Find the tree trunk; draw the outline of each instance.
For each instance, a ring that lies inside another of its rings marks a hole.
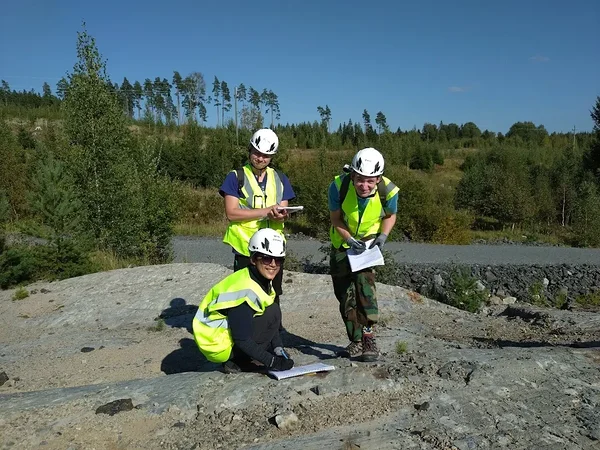
[[[566,226],[565,225],[565,214],[566,196],[566,188],[567,187],[563,186],[563,191],[562,210],[562,227]]]

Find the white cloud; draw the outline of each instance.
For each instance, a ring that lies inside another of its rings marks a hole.
[[[530,61],[538,63],[542,63],[550,61],[550,58],[546,56],[540,55],[536,55],[529,58]]]
[[[466,87],[456,86],[452,86],[448,88],[449,93],[450,92],[464,92],[469,89]]]

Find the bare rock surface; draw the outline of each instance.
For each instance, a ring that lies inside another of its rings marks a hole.
[[[397,286],[378,285],[382,323],[376,331],[382,354],[378,362],[366,363],[335,356],[347,343],[329,276],[286,272],[281,302],[285,328],[284,343],[298,365],[321,360],[336,367],[332,372],[277,381],[262,373],[225,374],[202,358],[189,331],[196,307],[209,288],[231,271],[224,266],[202,263],[141,267],[88,275],[55,283],[36,283],[27,287],[31,294],[27,299],[12,301],[13,290],[0,291],[0,371],[7,379],[0,387],[0,448],[95,449],[163,448],[174,449],[248,448],[255,449],[359,448],[422,449],[600,449],[600,314],[582,311],[555,310],[522,304],[488,306],[486,313],[474,314],[454,309]],[[108,403],[111,414],[95,412]],[[128,407],[114,408],[116,400]]]

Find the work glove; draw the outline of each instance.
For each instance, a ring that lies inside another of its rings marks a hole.
[[[283,358],[289,359],[289,355],[287,353],[283,348],[284,347],[275,347],[274,350],[275,355],[285,357]]]
[[[273,370],[280,371],[287,370],[291,369],[294,365],[294,361],[291,359],[286,358],[282,356],[274,356],[270,365],[269,368]]]
[[[385,244],[387,237],[387,235],[383,233],[380,233],[377,237],[371,244],[369,248],[371,249],[375,246],[379,246],[380,250],[382,250]]]
[[[357,253],[359,254],[365,251],[366,249],[366,245],[364,242],[357,240],[353,237],[349,237],[346,241],[346,242],[350,247],[352,249]]]

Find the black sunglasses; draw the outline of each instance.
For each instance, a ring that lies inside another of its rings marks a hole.
[[[268,255],[257,255],[257,259],[261,259],[265,265],[270,265],[274,260],[276,265],[281,265],[283,262],[285,258],[283,257],[275,257]]]

